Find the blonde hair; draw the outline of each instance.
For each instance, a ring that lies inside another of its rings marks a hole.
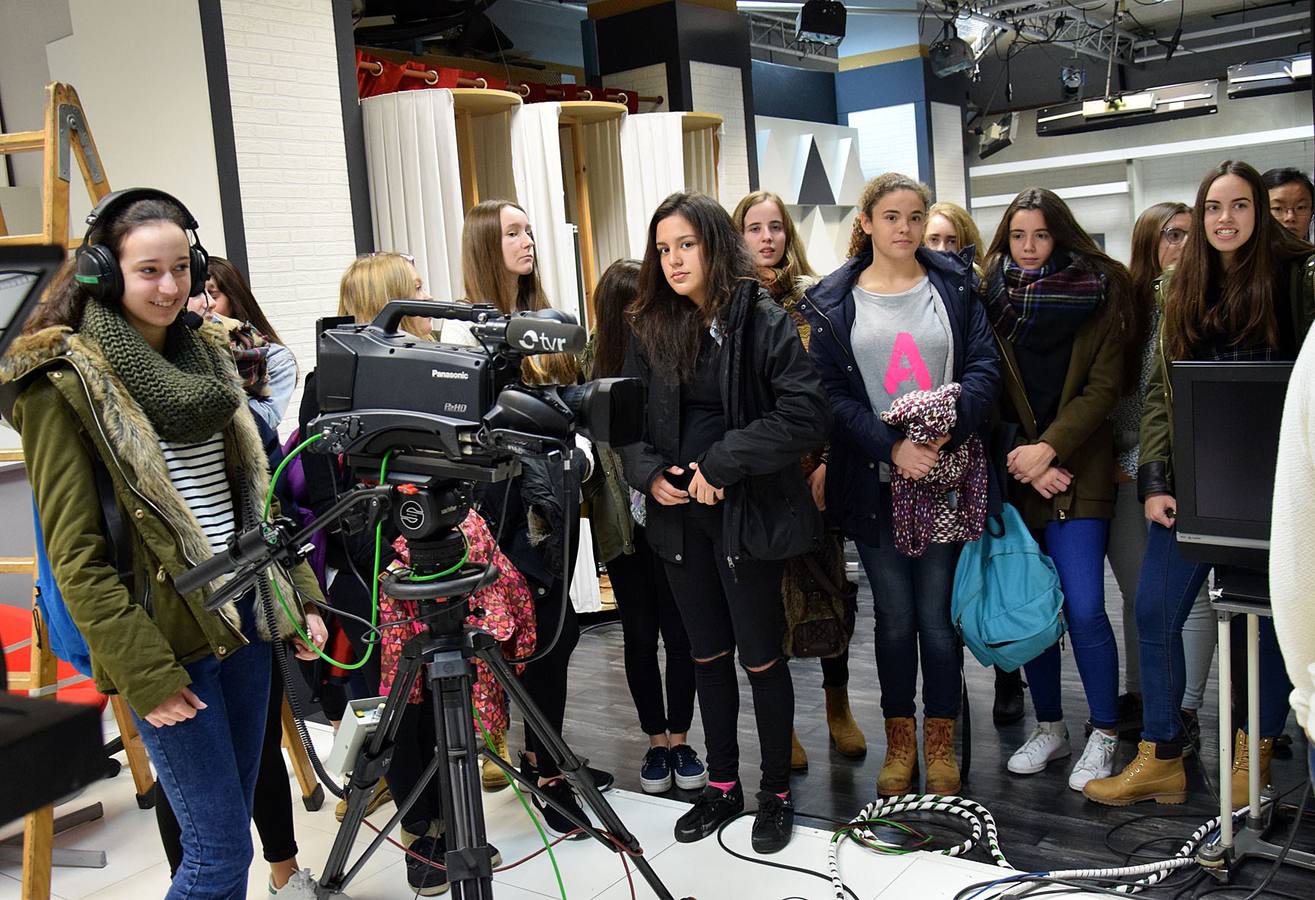
[[[950,202],[940,201],[933,204],[927,211],[927,220],[928,224],[933,217],[939,215],[947,219],[955,229],[956,237],[960,250],[970,246],[974,248],[974,266],[980,269],[984,256],[980,233],[969,213],[962,207]],[[926,236],[924,232],[924,245]]]
[[[389,300],[415,298],[414,270],[412,264],[400,254],[388,252],[375,254],[357,259],[345,271],[340,283],[339,316],[351,316],[360,324],[368,323],[376,317]],[[433,339],[430,335],[423,332],[410,315],[402,319],[401,328],[422,339]]]
[[[786,285],[794,285],[799,277],[817,278],[816,273],[809,264],[804,246],[798,235],[795,225],[784,202],[779,195],[768,191],[756,191],[745,196],[737,205],[732,215],[732,220],[737,231],[743,236],[746,214],[753,207],[765,202],[773,202],[780,211],[786,237],[785,251],[779,266],[780,278]]]
[[[539,278],[536,253],[534,269],[524,275],[518,275],[507,268],[503,257],[501,211],[508,207],[525,212],[519,205],[510,201],[493,199],[477,203],[466,215],[462,235],[463,285],[467,301],[473,303],[491,303],[503,315],[551,308]],[[522,363],[522,377],[526,382],[538,384],[570,384],[577,380],[580,372],[577,360],[571,354],[553,354],[528,357]]]
[[[859,212],[854,218],[847,256],[852,258],[858,256],[870,242],[870,236],[863,230],[861,222],[863,215],[870,217],[872,209],[879,199],[887,194],[901,190],[912,191],[920,197],[925,208],[931,204],[931,194],[929,188],[924,184],[907,176],[897,173],[885,173],[870,180],[865,186],[860,198]]]

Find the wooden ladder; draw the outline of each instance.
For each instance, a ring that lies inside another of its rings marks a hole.
[[[53,81],[46,88],[46,107],[44,129],[0,134],[0,155],[22,152],[42,152],[44,156],[42,187],[42,227],[40,232],[10,235],[0,210],[0,245],[58,244],[69,248],[77,245],[81,238],[71,238],[69,232],[69,198],[72,158],[76,157],[88,193],[93,205],[110,192],[108,180],[76,91],[69,85]]]

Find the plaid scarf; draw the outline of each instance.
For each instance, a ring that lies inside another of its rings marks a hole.
[[[1074,335],[1101,303],[1105,293],[1105,277],[1098,273],[1078,266],[1065,258],[1053,256],[1040,270],[1024,270],[1007,256],[993,275],[986,294],[987,311],[993,325],[1001,336],[1015,345],[1041,352],[1071,343]]]

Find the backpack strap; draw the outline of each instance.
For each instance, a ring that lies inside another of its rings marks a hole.
[[[130,594],[134,594],[135,580],[130,541],[126,524],[120,513],[110,473],[98,455],[93,453],[91,457],[92,468],[105,531],[105,535],[118,577]]]

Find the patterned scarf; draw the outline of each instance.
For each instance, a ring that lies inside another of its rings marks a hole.
[[[892,517],[896,549],[905,556],[916,558],[923,555],[930,544],[977,540],[981,536],[987,511],[989,485],[985,450],[979,435],[973,434],[954,451],[942,451],[928,475],[916,482],[892,472]],[[913,443],[926,444],[951,431],[957,419],[957,400],[961,392],[960,384],[952,382],[930,391],[915,391],[896,399],[881,417],[886,423],[901,428]]]
[[[226,427],[243,401],[243,393],[200,334],[178,320],[168,327],[163,354],[156,352],[135,328],[114,310],[97,301],[88,301],[79,332],[99,346],[132,397],[142,408],[158,434],[164,440],[193,443],[203,441],[220,432]]]
[[[988,315],[999,334],[1012,343],[1040,353],[1071,342],[1075,334],[1102,302],[1105,292],[1104,275],[1081,267],[1058,255],[1051,258],[1040,270],[1024,270],[1007,256],[995,272],[987,289],[986,304]]]

